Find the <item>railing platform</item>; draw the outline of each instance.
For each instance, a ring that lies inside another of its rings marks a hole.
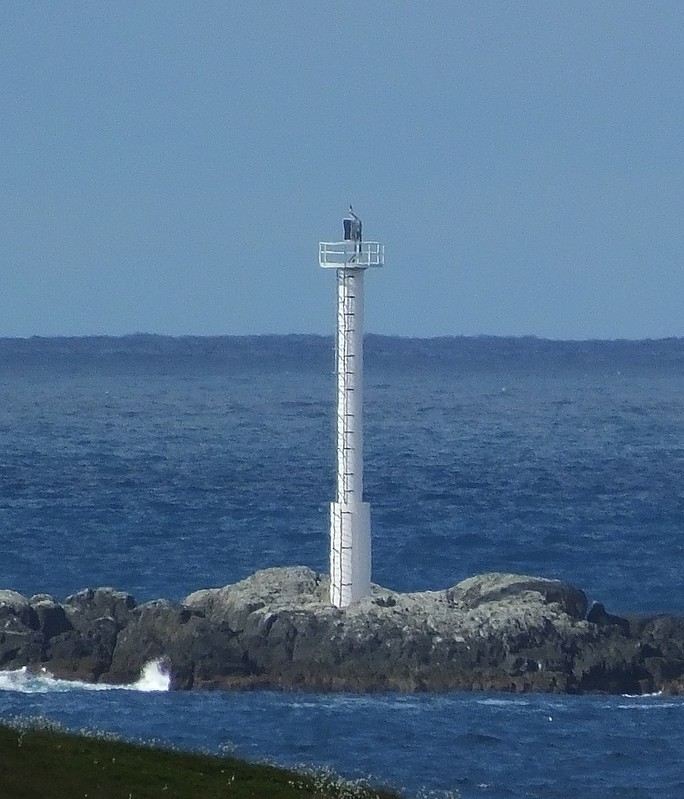
[[[319,242],[319,265],[324,268],[358,268],[363,269],[371,267],[382,267],[384,263],[384,245],[377,242],[365,241],[360,243],[355,241],[346,240],[339,242]]]

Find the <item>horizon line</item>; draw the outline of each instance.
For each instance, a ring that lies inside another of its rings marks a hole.
[[[553,343],[621,343],[684,341],[684,335],[633,337],[622,336],[613,338],[592,337],[582,338],[563,338],[544,336],[533,334],[491,334],[487,333],[469,334],[456,333],[452,334],[416,335],[366,332],[363,338],[393,339],[407,341],[483,340],[504,340],[533,341]],[[20,336],[8,336],[0,335],[0,341],[65,340],[109,339],[114,340],[137,339],[164,339],[169,340],[208,339],[301,338],[310,338],[329,339],[334,338],[334,333],[306,333],[300,332],[278,333],[247,333],[235,334],[231,333],[211,334],[171,334],[135,331],[137,332],[116,334],[102,333],[74,334],[35,334]]]

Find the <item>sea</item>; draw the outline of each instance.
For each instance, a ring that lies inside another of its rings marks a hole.
[[[0,587],[63,598],[85,587],[114,586],[142,602],[161,597],[179,600],[198,589],[233,583],[264,567],[301,564],[327,572],[328,505],[334,494],[334,404],[333,341],[323,336],[169,337],[139,334],[121,337],[0,339]],[[443,589],[479,572],[503,571],[557,578],[572,583],[613,613],[684,613],[684,339],[562,342],[532,338],[464,337],[413,339],[370,335],[365,340],[365,496],[372,508],[373,581],[399,591]],[[192,750],[229,754],[303,769],[330,770],[344,779],[393,787],[408,797],[479,799],[676,798],[684,797],[684,697],[507,695],[494,693],[386,694],[367,695],[272,692],[173,692],[158,664],[150,664],[138,682],[124,688],[90,686],[17,671],[0,672],[0,723],[45,723]]]

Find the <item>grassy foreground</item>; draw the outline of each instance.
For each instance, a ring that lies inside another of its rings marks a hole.
[[[218,757],[159,749],[98,737],[85,736],[29,726],[25,728],[0,727],[0,798],[7,799],[144,799],[272,799],[300,799],[304,797],[325,799],[398,799],[396,794],[332,778],[291,772],[271,766],[251,764],[231,757]]]

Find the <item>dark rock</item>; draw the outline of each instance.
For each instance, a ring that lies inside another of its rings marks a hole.
[[[68,619],[63,606],[56,603],[51,597],[38,599],[31,597],[31,605],[37,621],[38,628],[42,634],[45,641],[48,641],[56,636],[74,629],[72,625]]]
[[[86,633],[72,628],[51,638],[46,647],[45,656],[45,666],[55,677],[96,681],[105,673],[110,670],[117,635],[116,622],[111,618],[103,617],[95,620]]]
[[[145,664],[153,660],[165,659],[169,664],[174,688],[189,688],[197,684],[211,683],[219,673],[223,676],[233,675],[242,676],[246,673],[244,652],[227,626],[214,625],[201,615],[184,606],[163,600],[157,600],[140,606],[135,610],[126,628],[119,634],[114,652],[109,679],[119,682],[133,681],[140,674]]]
[[[31,607],[27,598],[16,592],[8,590],[0,590],[0,669],[17,669],[40,661],[42,654],[42,636],[37,630],[37,619]]]
[[[42,658],[42,639],[39,633],[29,628],[22,629],[0,630],[0,669],[15,669],[39,663]]]
[[[19,630],[23,628],[35,628],[37,624],[37,620],[28,599],[17,592],[9,590],[0,590],[0,629],[14,629]]]
[[[563,658],[559,651],[561,637],[556,627],[572,626],[576,621],[563,611],[566,606],[579,616],[587,610],[583,594],[562,583],[495,574],[488,582],[462,584],[449,591],[401,595],[377,587],[371,596],[343,611],[329,607],[327,579],[301,567],[294,570],[267,569],[236,585],[192,594],[184,602],[210,619],[224,621],[243,644],[252,678],[262,684],[324,688],[429,690],[492,685],[513,690],[531,689],[537,684],[563,691],[567,685],[563,674],[545,672],[543,663],[555,664],[560,670]]]
[[[94,589],[88,588],[68,597],[65,601],[64,605],[67,616],[73,627],[85,632],[93,621],[104,617],[113,619],[118,630],[123,629],[131,618],[131,613],[136,605],[134,599],[130,594],[107,587]]]
[[[38,621],[37,625],[43,635],[43,664],[54,676],[92,681],[96,681],[110,671],[118,634],[128,623],[135,606],[134,598],[129,594],[105,587],[94,589],[86,589],[68,597],[63,605],[56,604],[51,598],[38,595],[32,599],[32,607]]]
[[[174,688],[209,687],[239,688],[258,687],[334,690],[471,690],[640,693],[661,690],[684,693],[684,620],[669,616],[621,618],[595,603],[588,615],[585,593],[557,580],[498,573],[470,578],[447,590],[402,594],[374,585],[371,595],[343,610],[329,606],[329,579],[305,567],[263,570],[234,585],[195,592],[179,604],[160,599],[137,607],[131,595],[110,588],[88,589],[70,597],[61,606],[46,594],[27,599],[14,592],[0,591],[0,667],[44,666],[58,676],[114,682],[134,682],[149,661],[162,660],[169,668]]]
[[[630,635],[630,623],[628,619],[607,613],[602,603],[594,603],[587,615],[587,621],[600,627],[617,627],[626,635]]]
[[[653,646],[664,656],[674,658],[684,658],[684,618],[665,615],[660,615],[649,618],[642,624],[639,636],[640,640]]]
[[[619,630],[612,628],[610,633],[596,636],[595,640],[587,642],[574,660],[573,672],[578,692],[596,692],[626,694],[637,694],[654,691],[653,679],[641,656],[640,642],[624,637]]]

